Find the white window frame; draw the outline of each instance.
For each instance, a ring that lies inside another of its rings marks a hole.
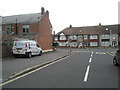
[[[84,39],[88,39],[88,35],[84,35]]]
[[[110,39],[110,35],[108,34],[103,34],[102,36],[101,34],[101,39]]]
[[[101,46],[109,46],[110,44],[110,42],[108,41],[102,41],[101,44]]]
[[[77,47],[78,43],[77,45],[77,42],[72,42],[71,41],[70,46],[75,47]]]
[[[90,42],[90,46],[98,46],[98,42]]]
[[[67,39],[64,33],[61,33],[60,36],[59,40],[66,40]]]
[[[71,40],[77,40],[77,36],[75,35],[73,35],[69,37]]]
[[[7,33],[10,33],[11,31],[11,25],[6,25],[6,29]]]
[[[30,25],[22,25],[22,32],[25,33],[29,33],[30,27]],[[24,29],[24,30],[23,31],[23,29]]]
[[[90,39],[98,39],[98,35],[90,35]]]
[[[59,46],[66,46],[66,42],[59,42]]]
[[[58,39],[58,37],[53,38],[55,39],[56,42]]]

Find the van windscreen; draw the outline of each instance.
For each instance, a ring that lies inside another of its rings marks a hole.
[[[25,42],[15,42],[14,46],[25,46]]]

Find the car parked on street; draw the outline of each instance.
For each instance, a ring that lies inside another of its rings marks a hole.
[[[113,64],[116,66],[120,66],[120,49],[118,49],[115,54],[113,60]]]
[[[21,56],[25,55],[30,58],[31,58],[32,55],[40,55],[40,57],[42,53],[42,49],[41,48],[36,41],[28,40],[24,40],[22,41],[14,41],[12,49],[12,54],[16,57],[20,55],[23,55]]]

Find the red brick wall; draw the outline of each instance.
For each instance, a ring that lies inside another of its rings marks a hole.
[[[30,32],[33,33],[38,33],[39,27],[39,23],[37,22],[38,23],[34,23],[30,24]]]
[[[52,36],[52,28],[49,18],[49,14],[47,11],[41,19],[39,23],[39,29],[38,34],[39,32],[38,42],[41,46],[43,50],[50,49],[52,49],[52,45],[51,47],[52,43],[52,39],[53,41]]]

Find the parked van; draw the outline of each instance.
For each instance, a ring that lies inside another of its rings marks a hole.
[[[27,41],[14,41],[13,45],[12,50],[13,55],[16,57],[19,55],[25,55],[30,58],[31,58],[32,55],[40,55],[41,57],[42,51],[42,50],[40,46],[39,46],[37,42],[29,40],[25,40]]]

